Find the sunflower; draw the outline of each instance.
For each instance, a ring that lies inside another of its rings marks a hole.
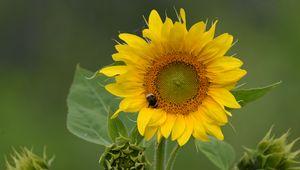
[[[214,37],[217,22],[214,22],[210,28],[206,30],[206,24],[203,22],[198,22],[188,29],[186,25],[185,11],[181,8],[178,16],[179,21],[173,22],[168,16],[163,22],[156,10],[152,10],[147,23],[148,27],[142,31],[143,37],[127,33],[120,33],[119,38],[125,42],[120,43],[115,46],[117,53],[112,55],[113,61],[120,61],[126,63],[123,65],[116,65],[103,68],[99,72],[111,77],[115,77],[115,83],[109,84],[105,86],[106,90],[113,94],[122,98],[117,111],[113,114],[112,118],[117,117],[120,112],[138,112],[137,121],[137,126],[140,134],[148,141],[157,133],[157,140],[160,141],[162,137],[177,140],[178,144],[182,146],[188,141],[191,136],[202,141],[209,141],[208,136],[213,136],[222,141],[224,138],[220,127],[226,124],[231,113],[225,109],[230,108],[236,109],[241,107],[234,97],[230,92],[241,78],[246,74],[245,70],[240,69],[243,63],[239,59],[225,55],[232,45],[233,41],[233,37],[227,33]]]

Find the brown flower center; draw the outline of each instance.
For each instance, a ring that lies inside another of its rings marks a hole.
[[[153,62],[152,66],[148,68],[148,70],[145,76],[145,84],[144,84],[147,94],[152,93],[156,97],[157,103],[157,108],[161,108],[168,113],[181,114],[187,114],[191,112],[196,111],[198,107],[201,103],[205,97],[208,89],[209,83],[208,78],[204,75],[206,75],[205,66],[201,62],[197,61],[196,57],[189,54],[183,53],[171,53],[161,57]]]

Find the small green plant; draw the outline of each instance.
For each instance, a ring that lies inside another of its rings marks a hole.
[[[34,153],[33,154],[33,149],[29,149],[25,147],[23,148],[21,148],[19,152],[14,149],[13,148],[14,153],[10,155],[11,161],[7,159],[6,160],[6,170],[49,170],[52,162],[54,160],[54,156],[50,159],[47,158],[46,152],[45,149],[42,156],[39,156]]]
[[[294,165],[300,162],[297,162],[296,159],[300,152],[300,150],[292,151],[294,145],[299,139],[299,138],[295,140],[290,143],[288,143],[287,139],[289,135],[289,132],[287,132],[277,139],[275,136],[271,135],[272,131],[271,128],[266,135],[259,143],[255,149],[251,149],[245,148],[246,152],[239,162],[237,166],[238,170],[252,170],[256,169],[273,170],[300,170],[300,166],[296,167]]]

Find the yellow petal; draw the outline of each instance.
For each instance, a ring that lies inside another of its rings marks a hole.
[[[234,83],[241,79],[242,77],[246,75],[247,72],[244,70],[240,69],[237,69],[233,70],[224,72],[216,73],[207,72],[206,76],[209,78],[209,81],[220,85],[226,85]]]
[[[163,24],[161,19],[157,11],[156,10],[152,10],[149,16],[148,25],[149,29],[144,29],[143,32],[143,36],[150,39],[150,40],[155,41],[159,41],[159,40],[161,33],[162,26]]]
[[[185,130],[186,126],[185,121],[183,116],[184,115],[178,114],[175,122],[173,128],[172,132],[171,139],[174,140],[178,139],[183,133]]]
[[[127,33],[121,33],[120,35],[119,33],[119,38],[123,40],[125,42],[130,46],[135,47],[146,48],[148,45],[148,43],[142,38],[136,35]]]
[[[173,22],[170,18],[166,17],[166,19],[163,25],[161,35],[163,41],[167,41],[169,36],[170,30],[171,30],[173,26]]]
[[[127,57],[132,57],[138,60],[135,60],[135,64],[139,64],[140,62],[145,63],[147,59],[148,58],[152,56],[151,54],[152,54],[149,44],[142,38],[136,35],[127,33],[121,33],[118,37],[127,43],[127,45],[121,44],[115,46],[115,47],[120,53],[125,55]]]
[[[161,131],[162,135],[166,138],[168,138],[171,132],[174,125],[176,119],[176,115],[172,114],[168,113],[170,114],[167,114],[167,118],[165,123],[161,126]]]
[[[172,49],[170,49],[170,51],[175,50],[181,50],[183,46],[183,43],[182,43],[184,40],[185,36],[187,32],[187,31],[184,25],[178,22],[176,22],[173,27],[170,31],[169,38],[169,44],[171,45]]]
[[[241,107],[238,102],[237,102],[235,98],[227,89],[223,88],[209,88],[208,92],[208,96],[209,95],[222,106],[226,106],[230,108],[239,108]]]
[[[151,111],[151,108],[145,108],[141,109],[141,110],[138,115],[137,121],[137,125],[139,133],[143,136],[144,136],[145,130],[150,120],[152,115],[150,115],[154,112]]]
[[[192,116],[200,122],[205,121],[211,123],[217,122],[209,116],[206,116],[210,114],[210,112],[207,112],[209,111],[205,108],[203,107],[205,106],[201,105],[199,106],[197,111],[191,113]]]
[[[193,131],[194,130],[194,126],[192,118],[189,116],[184,116],[184,118],[186,126],[184,133],[177,139],[178,144],[181,146],[182,146],[188,142],[189,138],[190,138]]]
[[[158,145],[160,143],[163,136],[162,135],[160,130],[158,128],[157,135],[157,139]]]
[[[141,95],[132,97],[127,97],[123,99],[120,103],[120,109],[124,110],[122,111],[131,112],[136,112],[140,110],[142,110],[140,109],[148,106],[148,103],[144,94]]]
[[[158,128],[156,127],[151,127],[147,126],[145,130],[144,136],[147,141],[151,139],[155,134]]]
[[[219,125],[224,125],[224,123],[219,123],[214,120],[208,116],[207,115],[211,114],[206,110],[208,109],[204,109],[202,105],[198,108],[198,111],[192,113],[193,116],[199,119],[201,120],[199,121],[205,121],[209,123],[215,123]],[[220,107],[222,107],[224,111],[228,116],[232,116],[232,115],[229,111],[225,110],[225,108],[220,105]]]
[[[148,126],[159,126],[165,122],[166,120],[166,112],[160,109],[151,109],[152,113],[153,111],[152,116],[148,124]]]
[[[119,55],[124,55],[118,57],[123,57],[123,59],[124,59],[130,63],[130,61],[134,63],[139,64],[136,62],[140,62],[144,63],[147,62],[148,59],[152,57],[152,52],[151,54],[150,48],[140,47],[131,46],[122,44],[117,44],[119,45],[115,45],[115,49],[121,54]],[[113,56],[113,57],[117,58],[114,56]],[[123,61],[122,59],[121,61]]]
[[[154,34],[149,30],[151,29],[144,29],[142,32],[143,37],[147,38],[151,40],[151,42],[154,42],[159,40],[159,37],[155,34]]]
[[[148,25],[150,30],[152,30],[152,31],[157,33],[161,31],[162,23],[163,25],[161,18],[156,10],[152,10],[149,16]]]
[[[189,38],[196,37],[198,38],[203,36],[204,33],[206,28],[206,24],[203,22],[199,22],[195,24],[189,29],[188,35],[187,35]]]
[[[202,125],[197,125],[197,127],[195,127],[193,133],[193,138],[194,136],[197,140],[204,141],[209,141],[209,138],[205,131],[206,130],[202,127],[200,126]]]
[[[115,77],[116,82],[119,83],[129,83],[129,82],[133,84],[143,84],[144,82],[144,74],[146,74],[139,70],[135,70],[134,68],[134,70],[126,72],[126,73]]]
[[[235,83],[228,84],[224,86],[222,86],[223,87],[228,90],[230,91],[230,90],[234,89],[237,83],[238,82],[233,82]],[[214,87],[214,86],[213,84],[211,87]],[[216,87],[220,87],[220,86],[215,86]]]
[[[218,22],[219,21],[215,21],[211,27],[206,33],[205,31],[205,35],[208,40],[212,40],[214,36],[216,28],[216,26]]]
[[[208,63],[206,67],[206,71],[211,72],[222,72],[229,71],[235,69],[236,69],[242,66],[243,62],[240,60],[234,57],[221,57]]]
[[[180,10],[180,17],[182,21],[182,23],[186,24],[186,14],[184,9],[182,7]]]
[[[120,66],[111,66],[105,67],[99,70],[99,73],[101,73],[109,77],[112,77],[118,75],[123,74],[127,72],[129,68],[128,66],[123,66],[124,65]]]
[[[210,29],[206,32],[205,31],[202,35],[202,27],[201,30],[200,28],[201,32],[199,30],[198,34],[202,36],[200,37],[196,44],[195,42],[192,49],[191,48],[192,54],[193,54],[197,56],[201,56],[202,51],[204,51],[204,47],[210,42],[212,41],[215,33],[216,25],[218,21],[215,21]],[[204,29],[206,26],[206,24],[203,25],[205,26]]]
[[[105,86],[105,89],[111,93],[117,96],[123,97],[127,97],[136,96],[144,93],[144,88],[143,90],[142,84],[140,87],[135,84],[125,83],[113,83]]]
[[[116,118],[119,114],[119,113],[123,111],[119,108],[117,111],[115,111],[111,117],[111,119],[112,119]]]
[[[219,126],[212,124],[206,124],[204,123],[205,128],[208,133],[214,136],[219,140],[224,140],[224,136]]]
[[[126,63],[128,65],[133,65],[141,58],[135,55],[126,54],[125,52],[125,54],[121,53],[116,53],[112,55],[113,60],[116,61],[122,61]]]
[[[199,61],[203,62],[204,64],[209,62],[219,57],[220,57],[224,56],[231,46],[233,41],[233,37],[227,33],[226,33],[217,37],[206,45],[203,49],[202,51],[199,55]]]
[[[203,100],[202,105],[204,109],[205,107],[206,111],[207,112],[204,112],[207,116],[218,122],[223,125],[224,124],[228,122],[228,119],[224,110],[219,104],[214,101],[211,97],[208,96]]]
[[[119,105],[119,109],[113,114],[112,118],[114,118],[118,116],[118,115],[121,111],[128,112],[137,112],[143,108],[148,106],[148,103],[145,97],[146,96],[142,94],[142,95],[131,97],[127,97],[122,100]]]
[[[203,22],[199,22],[195,24],[189,29],[189,30],[187,34],[184,42],[185,50],[191,53],[192,54],[198,54],[199,52],[207,42],[208,41],[204,41],[205,39],[204,33],[206,28],[206,24]]]
[[[192,117],[193,122],[194,121],[193,125],[194,123],[193,136],[197,139],[203,141],[208,141],[209,139],[205,129],[203,125],[202,121],[194,117]]]
[[[232,116],[231,112],[228,111],[224,109],[224,110],[227,115],[231,117]]]

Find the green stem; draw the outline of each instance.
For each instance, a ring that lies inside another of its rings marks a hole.
[[[165,148],[166,143],[165,139],[162,139],[160,143],[158,145],[156,149],[156,155],[155,159],[156,161],[155,167],[156,165],[155,170],[164,170],[164,166],[165,154],[166,146]]]
[[[171,153],[170,152],[170,156],[168,160],[166,170],[171,170],[173,167],[177,154],[180,148],[180,147],[177,143],[176,146],[175,145]]]

